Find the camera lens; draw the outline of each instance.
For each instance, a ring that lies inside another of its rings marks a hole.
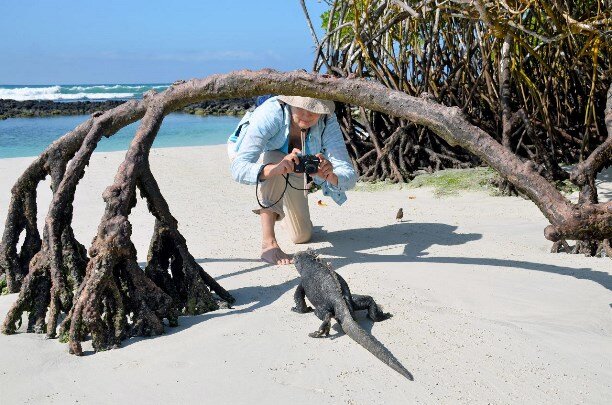
[[[305,170],[307,174],[314,174],[318,171],[318,167],[315,165],[311,163],[312,164],[308,164],[305,168],[307,170]]]

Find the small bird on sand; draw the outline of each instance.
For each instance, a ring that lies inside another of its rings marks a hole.
[[[396,220],[401,222],[401,221],[403,217],[403,209],[401,208],[400,207],[396,215]]]

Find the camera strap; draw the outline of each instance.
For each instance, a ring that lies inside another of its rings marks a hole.
[[[306,144],[305,146],[305,141],[306,133],[309,129],[301,129],[301,135],[302,153],[306,153],[305,150]],[[306,188],[307,184],[307,174],[304,170],[303,177],[303,182],[304,196],[307,197],[308,192]],[[288,182],[288,177],[287,180]]]
[[[279,202],[283,197],[286,191],[287,187],[289,183],[288,176],[284,179],[286,179],[285,187],[281,195],[277,201],[270,205],[269,206],[265,206],[260,202],[258,192],[258,186],[260,182],[260,180],[259,179],[265,167],[274,163],[268,163],[263,165],[262,165],[257,175],[256,182],[256,190],[255,188],[256,198],[258,203],[261,208],[264,209],[270,208]]]
[[[289,174],[285,175],[281,175],[285,178],[285,186],[283,191],[277,201],[272,204],[268,206],[264,206],[259,199],[258,190],[259,178],[265,167],[274,163],[269,163],[262,166],[258,173],[257,177],[256,186],[255,193],[256,191],[256,199],[259,205],[262,209],[266,209],[270,208],[278,203],[283,198],[288,186],[296,190],[302,191],[303,190],[305,195],[305,197],[310,189],[306,187],[306,182],[303,189],[298,188],[294,187],[289,180]],[[306,172],[304,175],[306,180]]]
[[[283,198],[288,186],[296,190],[304,191],[304,196],[307,197],[309,189],[307,186],[307,178],[308,176],[306,172],[303,173],[303,187],[302,189],[294,187],[289,180],[289,174],[285,175],[281,175],[285,178],[285,186],[283,191],[279,199],[272,204],[268,206],[264,206],[259,199],[258,188],[259,183],[259,179],[265,167],[274,163],[267,163],[261,167],[257,175],[256,182],[256,187],[255,191],[258,204],[262,209],[266,209],[270,208],[278,203]],[[302,153],[304,153],[306,146],[305,141],[306,135],[309,129],[301,129],[300,133],[301,139]]]

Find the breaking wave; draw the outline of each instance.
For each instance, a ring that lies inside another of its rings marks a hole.
[[[155,84],[105,84],[103,85],[64,85],[42,86],[0,86],[0,99],[8,99],[20,101],[33,100],[70,101],[87,100],[131,99],[136,98],[141,98],[143,93],[152,89],[159,90],[167,88],[169,85]]]

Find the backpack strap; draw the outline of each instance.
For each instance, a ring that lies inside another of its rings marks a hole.
[[[282,121],[284,124],[285,120],[285,108],[286,103],[282,101],[277,99],[278,102],[281,107],[282,115],[283,113]]]
[[[321,133],[323,134],[324,130],[325,131],[329,117],[329,114],[325,114],[324,120],[323,123],[323,128]]]

